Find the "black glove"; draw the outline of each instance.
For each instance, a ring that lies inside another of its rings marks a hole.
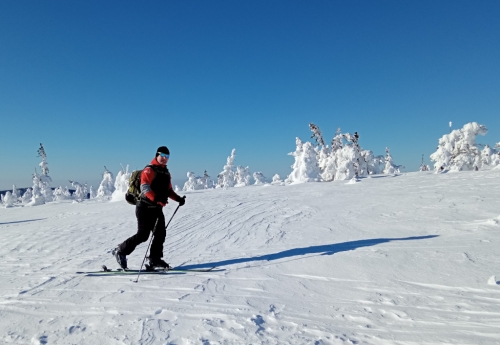
[[[183,206],[185,204],[185,200],[186,196],[182,196],[184,197],[179,197],[177,200],[179,204],[179,206]]]

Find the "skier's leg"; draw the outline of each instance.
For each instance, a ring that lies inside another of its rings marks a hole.
[[[159,209],[157,214],[158,222],[155,231],[154,236],[151,247],[149,257],[155,259],[159,259],[163,257],[163,246],[166,236],[165,222],[165,218],[162,209]]]
[[[130,255],[139,244],[147,241],[156,221],[157,208],[150,208],[146,206],[139,204],[136,208],[136,215],[137,219],[138,229],[137,233],[126,240],[118,246],[119,250],[122,255]]]

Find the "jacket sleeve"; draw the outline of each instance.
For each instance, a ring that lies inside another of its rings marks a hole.
[[[149,167],[147,167],[142,171],[141,176],[141,186],[140,184],[141,195],[146,197],[153,202],[154,202],[155,198],[155,194],[151,188],[151,184],[154,178],[155,174],[155,172]]]

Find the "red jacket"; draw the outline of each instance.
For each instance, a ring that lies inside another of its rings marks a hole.
[[[154,203],[155,197],[155,193],[151,188],[151,184],[155,176],[154,170],[147,166],[141,173],[141,193]],[[181,198],[180,197],[172,188],[172,183],[170,181],[168,196],[171,199],[177,201]],[[161,167],[161,166],[165,167],[165,165],[161,165],[154,157],[150,164]]]

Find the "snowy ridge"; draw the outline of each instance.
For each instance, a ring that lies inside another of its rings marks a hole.
[[[117,266],[109,250],[135,232],[134,208],[124,202],[110,202],[94,199],[75,204],[69,202],[51,203],[32,208],[22,207],[0,209],[0,320],[0,344],[27,344],[394,344],[500,344],[500,293],[498,248],[500,243],[500,170],[444,174],[412,173],[396,176],[373,176],[353,185],[343,181],[285,186],[257,186],[187,192],[187,204],[179,210],[167,232],[165,251],[167,262],[193,269],[217,265],[222,271],[206,273],[174,273],[164,276],[143,276],[137,284],[131,276],[85,277],[74,272]],[[139,267],[147,245],[143,243],[129,258],[129,267]],[[164,211],[169,218],[176,205],[172,203]]]

